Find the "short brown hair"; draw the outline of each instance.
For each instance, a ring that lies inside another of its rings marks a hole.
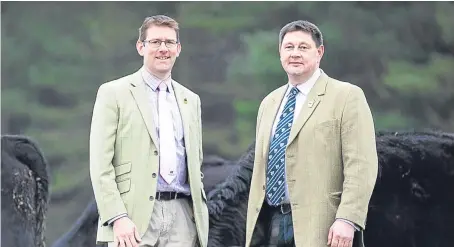
[[[154,15],[156,16],[147,17],[143,22],[140,28],[139,29],[139,41],[143,41],[146,39],[147,33],[148,28],[154,25],[155,26],[164,26],[169,27],[175,30],[177,38],[177,42],[179,42],[179,26],[178,22],[171,18],[167,16],[163,15]]]
[[[311,34],[312,38],[313,39],[315,43],[317,48],[321,45],[323,45],[323,36],[321,32],[318,27],[314,24],[308,21],[302,20],[298,20],[287,24],[282,28],[279,34],[279,48],[282,44],[282,41],[284,37],[288,32],[299,31],[307,32],[307,33]]]

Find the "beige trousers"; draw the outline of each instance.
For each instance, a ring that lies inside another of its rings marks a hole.
[[[155,201],[151,219],[148,228],[139,245],[139,247],[191,247],[196,246],[197,238],[197,233],[195,224],[193,220],[193,212],[188,200],[189,199],[183,198],[181,199],[176,199],[165,201]],[[107,247],[116,247],[114,243],[109,243]]]

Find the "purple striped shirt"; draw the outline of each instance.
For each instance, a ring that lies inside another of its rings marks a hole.
[[[169,184],[159,175],[157,190],[161,192],[166,191],[172,191],[181,192],[189,195],[190,193],[189,185],[187,179],[186,152],[184,142],[184,136],[182,119],[173,88],[169,82],[173,79],[170,77],[164,81],[169,85],[167,93],[171,95],[167,99],[172,108],[172,113],[174,128],[177,157],[177,175],[175,180],[170,184]],[[163,80],[160,79],[151,74],[145,67],[141,67],[141,73],[146,85],[148,101],[151,109],[156,132],[155,133],[159,142],[159,123],[158,119],[159,115],[158,110],[158,86]],[[161,167],[167,164],[160,164]]]

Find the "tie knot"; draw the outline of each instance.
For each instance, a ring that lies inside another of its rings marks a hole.
[[[167,89],[167,84],[165,82],[161,82],[163,83],[160,83],[159,87],[158,85],[159,91],[164,91],[164,93]]]
[[[289,94],[288,97],[295,97],[298,93],[299,92],[298,88],[294,87],[291,88],[293,89],[291,89]]]

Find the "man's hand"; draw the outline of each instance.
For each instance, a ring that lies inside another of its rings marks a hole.
[[[349,224],[345,222],[338,220],[336,220],[330,228],[328,236],[328,241],[327,245],[331,247],[352,247],[353,240],[354,234],[354,227]]]
[[[141,239],[134,223],[127,217],[123,217],[121,218],[116,220],[113,224],[113,228],[115,239],[115,246],[120,247],[138,247],[138,243],[140,243]]]

